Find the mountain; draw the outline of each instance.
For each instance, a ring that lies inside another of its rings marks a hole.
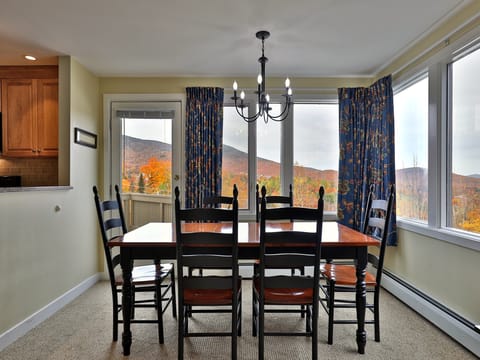
[[[151,156],[155,156],[160,160],[167,160],[171,161],[171,144],[153,140],[147,140],[126,136],[124,137],[125,146],[125,166],[129,171],[138,172],[141,165],[147,164]],[[228,172],[239,174],[248,171],[248,154],[228,145],[224,145],[223,148],[224,159],[223,164],[223,169]],[[337,170],[320,170],[312,168],[295,166],[295,173],[314,178],[320,178],[330,182],[337,180]],[[262,158],[257,158],[257,164],[258,168],[262,169],[262,173],[266,176],[277,176],[280,172],[280,163]]]
[[[160,141],[139,139],[134,137],[126,136],[124,138],[125,152],[125,156],[124,160],[126,169],[135,172],[139,171],[140,166],[147,164],[150,158],[153,156],[160,160],[166,160],[171,161],[171,145]]]

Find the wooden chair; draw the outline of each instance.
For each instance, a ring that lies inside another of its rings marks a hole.
[[[368,254],[368,263],[376,268],[376,274],[367,271],[365,278],[367,290],[367,295],[373,292],[373,301],[367,298],[367,303],[366,307],[373,313],[373,319],[366,319],[364,324],[374,324],[375,337],[375,341],[380,342],[379,300],[382,272],[387,240],[389,233],[388,229],[390,224],[391,215],[394,201],[394,186],[390,186],[390,193],[387,200],[373,199],[373,190],[372,188],[367,203],[367,209],[363,227],[363,232],[379,239],[381,243],[378,255],[371,253]],[[321,288],[323,292],[321,303],[328,315],[328,344],[333,344],[333,328],[334,324],[355,324],[358,322],[353,319],[335,319],[335,308],[356,308],[356,302],[354,296],[356,289],[356,270],[354,265],[345,265],[341,264],[327,263],[322,270],[322,283]],[[353,296],[346,298],[336,298],[336,293],[352,293]]]
[[[234,200],[233,196],[232,196],[211,195],[211,196],[204,197],[202,202],[204,207],[211,208],[224,208],[231,209],[233,205],[233,200]],[[204,274],[203,273],[203,269],[199,269],[189,268],[189,275],[192,275],[193,271],[198,270],[200,275]],[[234,184],[234,192],[237,189],[236,184]]]
[[[203,199],[203,203],[204,207],[208,207],[213,208],[221,207],[232,208],[233,201],[233,197],[228,196],[212,195],[208,196]]]
[[[289,186],[289,196],[271,195],[266,196],[267,208],[272,206],[276,207],[281,206],[286,206],[293,207],[293,196],[292,183]],[[256,222],[259,222],[260,218],[261,208],[261,202],[262,198],[259,191],[259,186],[257,183],[256,188]]]
[[[132,273],[132,284],[133,290],[131,323],[158,323],[158,329],[159,343],[164,344],[163,314],[171,303],[172,315],[176,318],[175,272],[173,263],[165,264],[157,263],[153,265],[134,266]],[[118,324],[123,322],[118,315],[122,310],[122,305],[118,298],[122,291],[123,279],[120,267],[120,254],[113,254],[112,250],[108,245],[109,241],[126,233],[127,229],[123,211],[122,202],[117,184],[115,187],[116,199],[102,201],[99,196],[97,187],[93,185],[93,191],[97,214],[110,281],[113,305],[113,342],[118,340]],[[157,308],[157,319],[135,319],[134,308]],[[150,293],[151,297],[139,299],[134,298],[136,293]]]
[[[205,208],[181,209],[178,186],[175,190],[175,220],[178,278],[178,296],[179,308],[178,331],[178,359],[184,359],[184,338],[198,336],[231,336],[231,359],[237,359],[237,336],[241,336],[241,280],[238,270],[238,191],[234,187],[232,209]],[[232,321],[231,330],[227,332],[218,330],[193,332],[189,330],[189,318],[192,313],[231,313]],[[227,233],[208,230],[208,225],[215,226],[214,222],[226,222],[231,223],[232,231]],[[184,267],[207,270],[220,269],[224,275],[213,274],[208,271],[204,271],[202,276],[194,276],[188,271],[184,271]],[[197,229],[185,229],[188,225],[195,226],[199,222],[207,222],[213,224],[203,224]]]
[[[324,189],[320,186],[318,205],[317,209],[293,207],[267,209],[266,204],[265,188],[262,186],[262,194],[260,228],[260,261],[259,272],[253,282],[252,312],[253,316],[253,335],[259,337],[258,358],[263,360],[264,354],[264,336],[311,336],[312,359],[316,360],[318,356],[318,324],[320,257],[324,202],[323,203]],[[283,331],[268,332],[264,331],[265,313],[300,313],[299,304],[306,307],[306,328],[304,332],[291,332]],[[265,222],[279,220],[294,221],[289,228],[293,227],[296,221],[316,221],[316,231],[310,232],[299,230],[282,230],[276,229],[270,231]],[[313,276],[309,276],[293,273],[289,275],[267,275],[266,270],[282,268],[290,269],[307,267],[313,267]]]

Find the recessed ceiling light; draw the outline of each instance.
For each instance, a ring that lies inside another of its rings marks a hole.
[[[32,61],[38,60],[35,58],[37,57],[35,57],[31,55],[25,55],[25,57],[24,55],[25,59]]]

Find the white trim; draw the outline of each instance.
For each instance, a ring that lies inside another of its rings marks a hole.
[[[100,274],[95,274],[78,285],[68,291],[30,316],[0,335],[0,352],[9,345],[44,321],[75,299],[100,280]]]
[[[467,232],[451,228],[447,229],[430,227],[425,223],[410,221],[403,219],[397,218],[397,228],[407,230],[417,234],[429,237],[469,249],[477,251],[480,251],[480,243],[478,235],[469,234]]]
[[[480,357],[480,335],[426,300],[402,285],[384,273],[382,281],[382,286],[400,300],[424,317],[461,344],[475,355]]]

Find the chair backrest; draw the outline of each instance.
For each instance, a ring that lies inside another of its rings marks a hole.
[[[207,196],[203,198],[203,203],[204,207],[217,208],[223,208],[223,207],[232,209],[233,201],[234,200],[233,196],[213,195],[209,196]],[[236,189],[236,185],[234,185],[234,189]]]
[[[389,194],[387,199],[374,199],[374,185],[371,185],[367,205],[363,229],[363,232],[376,238],[381,241],[381,243],[378,255],[371,253],[368,254],[368,260],[377,270],[376,281],[378,285],[380,284],[383,268],[383,264],[387,241],[389,234],[391,216],[393,209],[395,190],[393,183],[389,189]]]
[[[109,241],[127,232],[125,221],[123,215],[123,210],[120,195],[118,190],[118,186],[115,186],[116,192],[116,198],[109,200],[101,200],[96,186],[93,187],[94,198],[97,212],[97,216],[103,244],[111,285],[115,287],[115,269],[120,263],[120,254],[113,255],[111,249],[108,245]]]
[[[286,206],[293,207],[293,194],[292,184],[289,185],[289,196],[273,195],[266,196],[267,209],[273,205],[281,205]],[[260,218],[262,196],[259,191],[259,186],[257,183],[256,188],[256,222],[259,222]],[[263,185],[262,189],[265,187]]]
[[[234,186],[232,209],[207,208],[199,208],[181,209],[178,186],[175,190],[175,220],[178,280],[179,289],[231,289],[236,292],[238,284],[234,279],[238,279],[238,191]],[[184,273],[184,267],[200,269],[207,268],[231,269],[231,274],[225,277],[213,276],[190,276],[186,270]],[[193,230],[185,230],[183,226],[190,222],[195,223],[213,223],[218,222],[231,223],[232,232],[215,232],[207,226],[203,229],[199,226]]]
[[[260,230],[260,262],[259,271],[261,292],[265,287],[272,288],[316,288],[318,300],[318,287],[320,263],[320,252],[321,248],[324,202],[324,188],[320,187],[317,208],[290,207],[278,208],[267,208],[266,191],[262,186],[262,192]],[[314,277],[301,275],[295,275],[265,276],[265,270],[269,268],[275,269],[282,268],[288,269],[305,267],[306,266],[313,266],[314,272]],[[295,223],[303,221],[312,221],[316,222],[315,231],[295,230]],[[284,229],[275,228],[270,230],[266,222],[279,220],[294,221]]]

